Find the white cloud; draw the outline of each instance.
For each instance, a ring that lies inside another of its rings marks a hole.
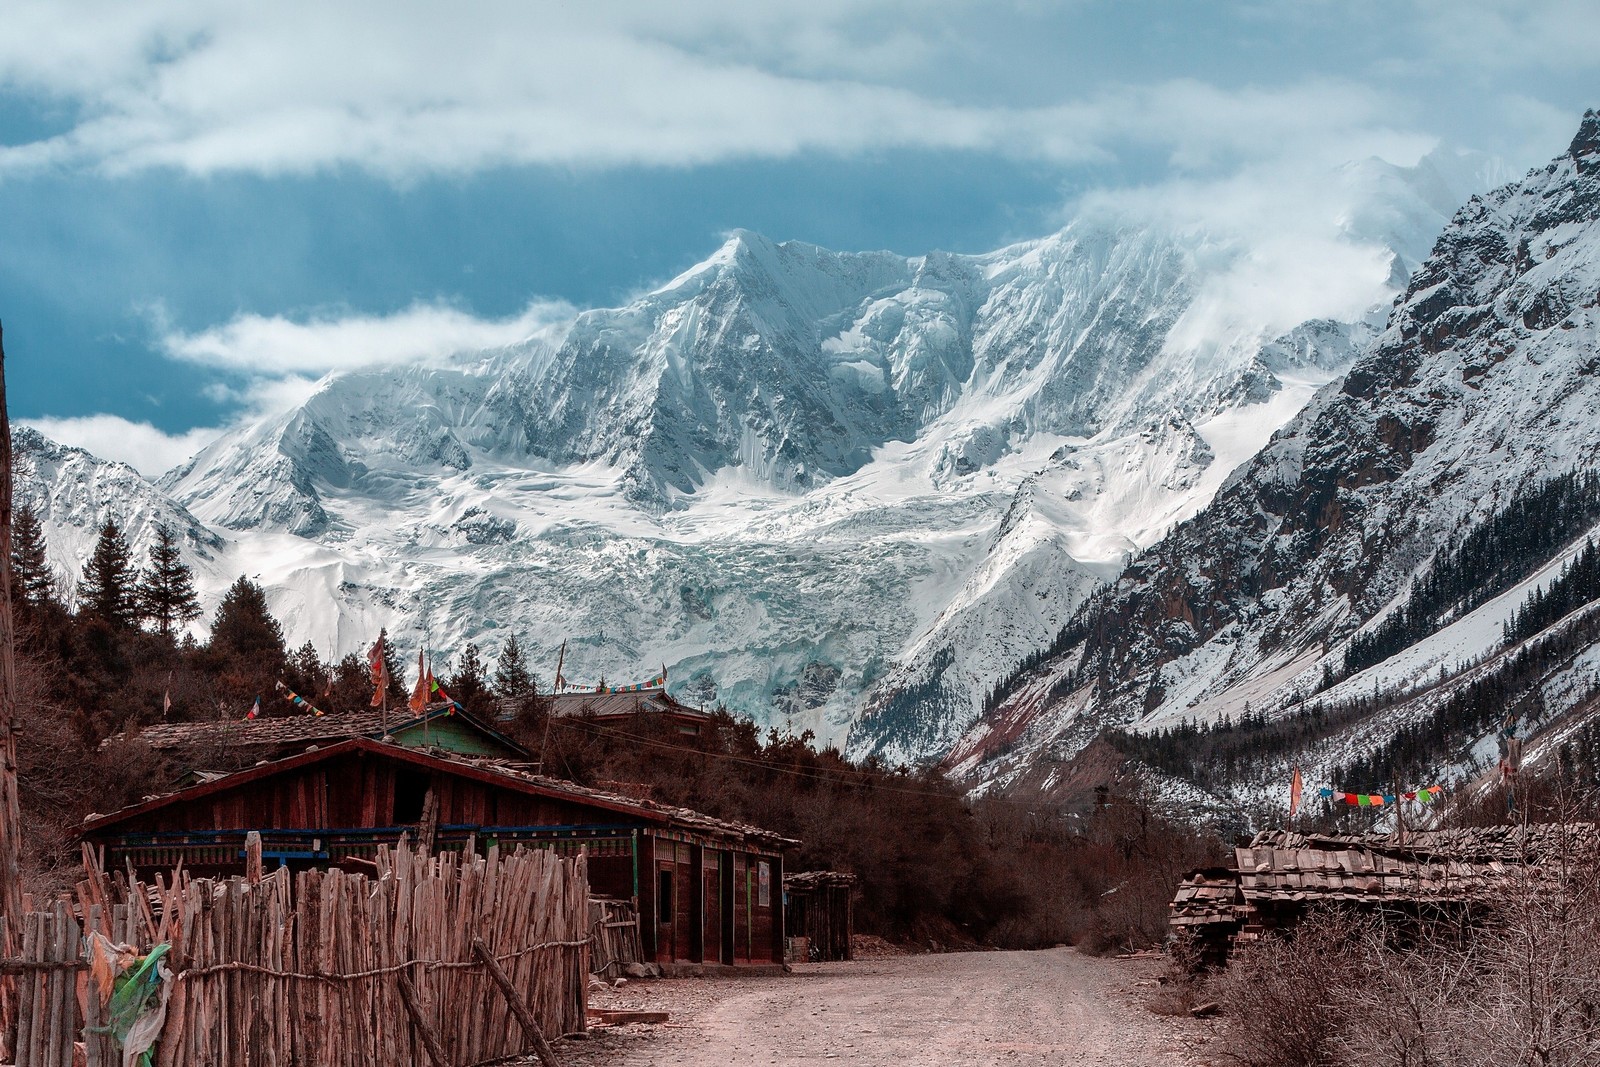
[[[377,364],[411,363],[441,360],[456,354],[505,347],[557,329],[573,314],[569,306],[554,302],[536,302],[517,315],[501,319],[484,319],[450,306],[418,303],[396,314],[326,316],[298,322],[282,316],[242,315],[224,324],[195,333],[164,330],[159,348],[170,357],[277,382],[293,396],[307,376]],[[273,396],[256,385],[251,395],[270,402]]]
[[[154,478],[194,455],[222,433],[222,429],[200,428],[177,434],[169,434],[147,423],[132,421],[112,414],[97,414],[88,416],[61,418],[47,417],[20,421],[59,443],[82,448],[101,458],[127,463],[147,477]]]
[[[81,119],[58,136],[0,149],[0,169],[63,163],[123,172],[162,166],[199,174],[233,170],[285,175],[353,166],[397,178],[526,163],[596,166],[636,163],[682,165],[818,151],[848,153],[898,147],[976,150],[1068,163],[1107,160],[1128,144],[1168,150],[1180,167],[1209,165],[1233,153],[1282,152],[1288,142],[1383,139],[1394,106],[1379,93],[1350,82],[1307,79],[1297,86],[1223,89],[1184,78],[1076,83],[1065,71],[1052,92],[1029,106],[999,103],[940,76],[960,50],[958,17],[984,17],[978,4],[827,0],[732,5],[699,0],[578,5],[369,2],[215,6],[173,2],[110,3],[92,13],[50,0],[18,0],[0,37],[0,82],[73,104]]]

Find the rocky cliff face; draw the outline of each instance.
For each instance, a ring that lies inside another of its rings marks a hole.
[[[1516,183],[1472,200],[1455,215],[1399,298],[1383,332],[1342,378],[1326,387],[1222,487],[1213,503],[1149,549],[1086,605],[1055,655],[1016,684],[1012,697],[961,739],[954,762],[978,776],[1019,775],[1043,753],[1070,754],[1105,724],[1167,725],[1184,718],[1208,720],[1254,708],[1279,713],[1299,706],[1340,667],[1349,638],[1395,606],[1414,577],[1449,537],[1475,526],[1540,479],[1600,462],[1600,355],[1600,115],[1590,112],[1567,153]],[[1476,637],[1466,636],[1425,665],[1448,672],[1499,647],[1500,625],[1487,617]],[[1397,684],[1377,668],[1344,687]]]

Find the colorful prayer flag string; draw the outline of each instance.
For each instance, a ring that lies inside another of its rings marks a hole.
[[[1362,794],[1336,790],[1326,787],[1319,789],[1319,796],[1337,803],[1363,807],[1395,805],[1399,800],[1416,801],[1426,804],[1436,801],[1443,791],[1443,785],[1434,785],[1414,791],[1397,794]]]
[[[314,716],[322,717],[325,713],[313,705],[307,700],[280,682],[275,683],[277,688],[285,694],[285,699],[298,707],[308,709]]]

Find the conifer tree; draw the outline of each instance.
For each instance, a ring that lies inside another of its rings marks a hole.
[[[493,689],[501,699],[519,700],[533,693],[534,687],[533,679],[524,661],[518,640],[514,634],[508,639],[500,654],[493,680]]]
[[[313,642],[308,640],[290,655],[286,671],[286,684],[306,700],[325,711],[319,702],[330,681],[330,668],[324,664]]]
[[[477,645],[469,642],[458,657],[455,670],[444,684],[453,699],[465,707],[471,709],[480,706],[489,689],[486,670]]]
[[[55,580],[48,561],[42,525],[30,504],[22,503],[13,514],[12,542],[11,546],[13,591],[21,608],[38,609],[55,598]]]
[[[193,586],[192,571],[182,560],[177,538],[170,526],[164,523],[156,526],[157,541],[151,548],[149,564],[141,574],[136,593],[140,615],[156,623],[158,634],[170,636],[172,628],[200,616],[200,605]]]
[[[369,706],[372,689],[369,669],[365,656],[353,652],[347,654],[331,667],[332,681],[332,693],[326,705],[318,704],[325,711],[352,712],[366,710]]]
[[[212,625],[211,650],[225,657],[247,664],[273,681],[281,671],[286,661],[282,628],[269,612],[263,588],[242,575],[230,588],[218,608]]]
[[[79,589],[81,610],[103,620],[115,629],[130,628],[136,620],[135,576],[130,561],[130,551],[124,535],[114,520],[108,519],[101,529],[99,539],[87,565]]]

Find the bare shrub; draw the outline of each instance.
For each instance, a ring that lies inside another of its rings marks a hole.
[[[1600,1063],[1600,857],[1593,831],[1570,824],[1557,824],[1568,837],[1551,848],[1542,865],[1513,871],[1492,899],[1428,918],[1405,913],[1358,923],[1333,914],[1313,915],[1289,936],[1274,936],[1238,950],[1228,973],[1214,985],[1227,1015],[1227,1052],[1235,1062],[1255,1067],[1588,1067]]]
[[[1199,942],[1191,929],[1183,928],[1167,944],[1166,965],[1158,979],[1160,987],[1147,1001],[1147,1008],[1154,1014],[1172,1016],[1187,1015],[1202,1001],[1206,993],[1206,985]]]
[[[1357,979],[1329,992],[1332,1007],[1339,1020],[1334,1044],[1337,1062],[1362,1067],[1442,1067],[1474,1062],[1476,1040],[1473,1004],[1480,991],[1480,962],[1472,944],[1463,942],[1458,928],[1441,922],[1406,922],[1399,931],[1378,921],[1362,929],[1347,951]]]
[[[1508,885],[1498,904],[1497,922],[1483,939],[1483,967],[1490,978],[1479,1001],[1475,1024],[1484,1052],[1483,1063],[1536,1064],[1546,1067],[1575,1067],[1600,1063],[1600,879],[1591,850],[1585,855],[1569,850],[1559,870],[1531,874]]]
[[[1339,1062],[1345,1015],[1338,1000],[1338,991],[1361,978],[1360,955],[1355,946],[1363,931],[1347,917],[1333,912],[1315,912],[1296,928],[1292,936],[1273,935],[1238,948],[1226,973],[1216,981],[1215,988],[1226,1019],[1225,1050],[1232,1061],[1251,1067],[1322,1067]]]

